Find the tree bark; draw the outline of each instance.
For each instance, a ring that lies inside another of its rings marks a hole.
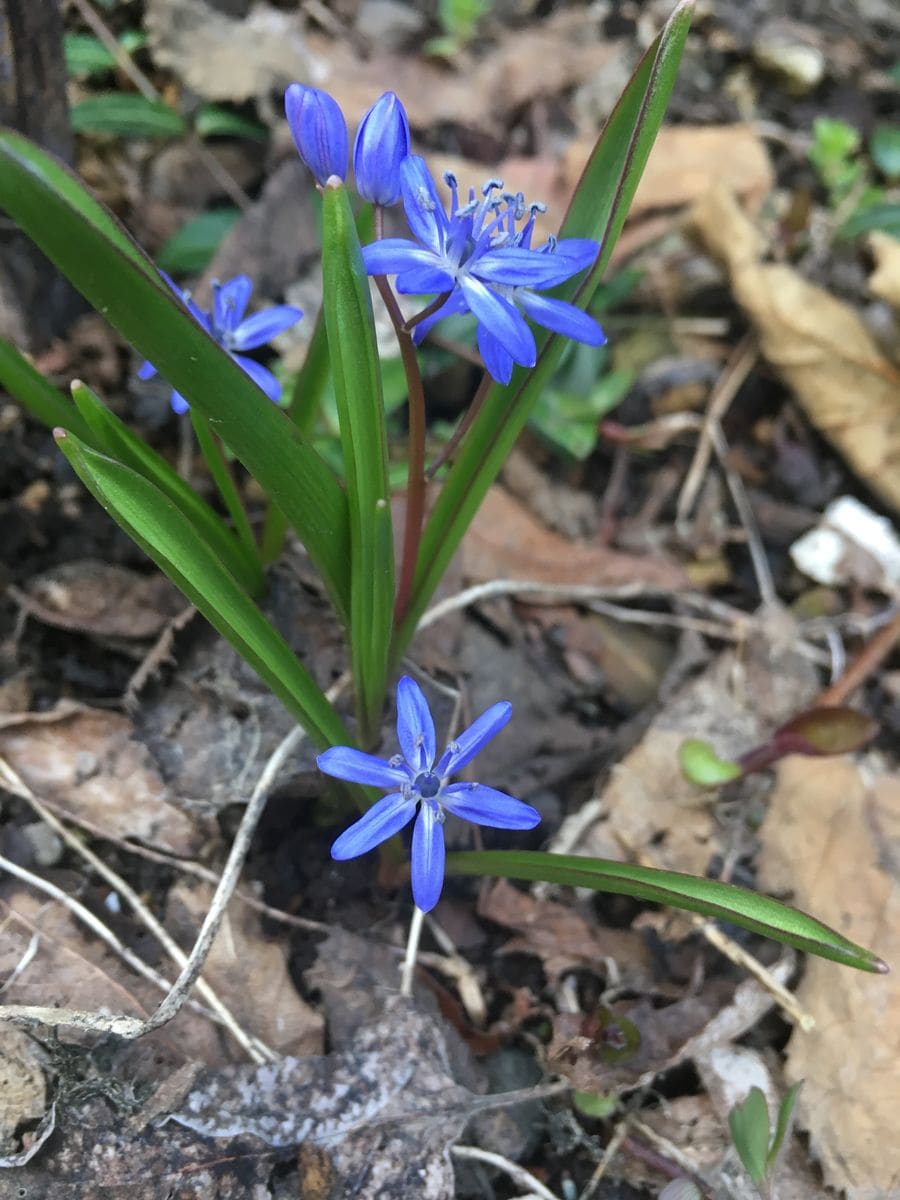
[[[66,95],[66,74],[63,51],[63,19],[59,0],[0,0],[0,124],[13,127],[71,165],[73,154],[73,141]],[[0,334],[29,350],[39,349],[62,332],[84,305],[75,291],[44,256],[8,219],[0,215]]]

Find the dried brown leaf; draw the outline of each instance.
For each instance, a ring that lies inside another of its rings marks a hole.
[[[760,882],[764,887],[787,895],[791,902],[863,944],[871,946],[895,969],[900,959],[900,777],[861,769],[850,759],[819,760],[791,758],[779,765],[777,782],[761,833]],[[900,1107],[900,977],[862,974],[810,957],[798,994],[799,1003],[817,1019],[811,1032],[795,1031],[788,1046],[787,1073],[789,1081],[806,1080],[798,1104],[798,1122],[807,1130],[828,1182],[854,1200],[876,1200],[897,1195],[900,1188],[900,1145],[896,1137],[897,1112]]]
[[[197,827],[176,807],[147,748],[135,738],[131,722],[120,714],[64,703],[46,714],[23,713],[0,715],[0,753],[38,797],[52,802],[121,838],[134,838],[184,857],[197,853],[203,841]]]
[[[521,504],[500,487],[492,487],[462,541],[463,572],[470,580],[479,582],[501,578],[537,581],[555,585],[633,586],[666,591],[689,587],[688,577],[680,566],[661,558],[632,555],[606,547],[569,539],[548,529]]]
[[[267,940],[262,933],[258,914],[240,902],[231,905],[204,965],[203,975],[235,1016],[243,1028],[277,1052],[306,1055],[322,1053],[324,1037],[324,1022],[321,1014],[310,1007],[298,993],[288,971],[286,946],[281,942]],[[178,882],[170,891],[167,902],[167,922],[172,933],[181,935],[185,946],[191,945],[210,906],[213,890],[209,885]]]
[[[691,220],[710,252],[727,266],[735,297],[755,325],[763,353],[796,394],[811,422],[837,447],[857,473],[887,502],[900,507],[900,372],[882,353],[854,310],[786,265],[762,263],[765,241],[728,191],[717,187],[694,207]]]
[[[157,635],[171,618],[184,609],[186,601],[165,577],[159,574],[148,575],[93,559],[83,559],[62,564],[30,580],[25,591],[16,594],[31,616],[51,626],[107,637],[130,639],[144,639]]]
[[[0,1024],[0,1155],[5,1156],[20,1149],[15,1143],[16,1129],[21,1124],[35,1121],[43,1116],[47,1106],[47,1081],[45,1073],[45,1057],[34,1040],[24,1032],[9,1025]]]
[[[900,240],[882,231],[873,231],[866,241],[874,259],[876,268],[869,278],[868,285],[871,293],[885,300],[900,312]]]

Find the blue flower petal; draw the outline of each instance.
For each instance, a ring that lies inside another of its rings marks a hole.
[[[189,402],[178,392],[173,390],[170,395],[170,404],[172,409],[176,414],[180,415],[189,410]]]
[[[480,825],[504,829],[529,829],[535,827],[541,820],[539,812],[528,804],[501,791],[476,783],[458,783],[443,789],[441,798],[447,810],[457,816]]]
[[[233,333],[242,322],[253,287],[252,280],[246,275],[240,275],[223,284],[214,284],[213,325],[218,332],[225,334]]]
[[[394,793],[381,798],[357,821],[339,836],[332,845],[331,854],[333,859],[340,861],[356,857],[365,853],[392,836],[405,826],[414,815],[415,801],[400,793]]]
[[[498,734],[510,720],[512,713],[512,706],[509,702],[501,701],[491,706],[451,743],[442,756],[434,772],[444,779],[457,772],[470,762],[490,740]]]
[[[388,91],[383,94],[363,117],[355,139],[353,156],[356,190],[363,199],[379,205],[392,205],[400,198],[400,166],[409,153],[410,143],[409,123],[404,107],[395,93]]]
[[[397,731],[399,743],[405,759],[414,772],[428,771],[433,764],[436,752],[435,732],[433,720],[425,695],[415,680],[407,675],[399,680],[397,688]]]
[[[607,339],[600,325],[586,312],[566,302],[542,296],[524,289],[515,298],[525,311],[535,322],[544,327],[569,338],[595,346],[604,345]]]
[[[278,403],[280,399],[282,390],[280,382],[271,371],[251,358],[238,354],[232,354],[233,358],[253,381],[273,403]]]
[[[487,252],[472,263],[471,272],[488,283],[516,286],[545,287],[568,278],[582,268],[574,260],[548,253],[517,247],[506,247]]]
[[[154,377],[157,373],[157,369],[149,361],[145,361],[138,370],[137,374],[138,380],[146,381]]]
[[[318,769],[330,776],[350,782],[390,789],[394,789],[409,782],[409,773],[402,767],[393,767],[385,760],[350,747],[339,746],[328,749],[317,757]]]
[[[437,904],[443,885],[445,858],[443,826],[438,819],[437,807],[433,803],[423,802],[414,827],[411,849],[411,877],[413,896],[416,905],[424,912],[428,912]]]
[[[445,236],[448,224],[443,204],[438,194],[433,180],[421,156],[409,155],[400,166],[401,188],[406,219],[415,237],[439,255],[443,253]]]
[[[482,323],[477,326],[477,340],[480,352],[486,369],[494,380],[504,385],[510,381],[514,364],[513,360],[498,340]]]
[[[491,290],[484,284],[470,276],[465,276],[459,282],[469,306],[479,322],[483,322],[491,333],[501,344],[514,361],[524,366],[534,366],[536,359],[536,349],[533,335],[525,320],[512,303]]]
[[[430,267],[415,267],[398,275],[396,279],[396,290],[402,294],[415,294],[448,293],[453,290],[455,282],[454,277],[444,270],[432,266]]]
[[[368,275],[393,275],[408,270],[420,267],[440,268],[444,260],[432,251],[410,240],[397,238],[390,238],[370,243],[362,248],[363,261]]]
[[[319,184],[324,186],[330,176],[346,177],[349,143],[346,123],[338,103],[326,92],[299,84],[291,84],[285,92],[285,112],[298,153]]]
[[[254,314],[240,323],[232,337],[232,347],[240,351],[251,350],[264,345],[279,333],[297,323],[303,316],[302,310],[293,306],[279,305],[270,307]]]

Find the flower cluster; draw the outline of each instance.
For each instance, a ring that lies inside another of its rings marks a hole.
[[[593,263],[600,247],[590,239],[550,239],[540,247],[532,248],[535,216],[545,208],[538,202],[527,207],[522,193],[502,192],[502,180],[488,180],[478,197],[473,187],[461,204],[456,179],[449,173],[443,176],[451,194],[448,211],[422,158],[409,153],[409,121],[398,97],[388,91],[364,116],[356,137],[353,155],[357,192],[377,205],[391,205],[401,198],[407,222],[415,240],[387,237],[363,248],[366,271],[372,275],[396,275],[396,288],[401,293],[443,295],[445,303],[416,326],[414,337],[418,343],[440,319],[469,311],[476,317],[478,346],[488,372],[499,382],[508,383],[514,364],[533,366],[536,361],[536,341],[525,317],[552,331],[591,345],[602,345],[606,339],[596,320],[574,305],[538,293],[561,284]],[[345,119],[333,98],[320,90],[293,83],[286,93],[286,114],[299,153],[321,186],[332,176],[346,178],[348,140]]]
[[[252,290],[252,281],[245,275],[240,275],[223,284],[213,283],[213,309],[207,314],[165,274],[166,281],[182,300],[195,320],[221,345],[271,400],[277,403],[281,395],[281,385],[272,372],[242,352],[262,347],[277,334],[295,324],[304,315],[299,308],[285,305],[273,306],[249,316],[245,316]],[[185,398],[174,389],[171,394],[171,406],[176,413],[184,413],[189,406]],[[138,372],[139,379],[146,380],[156,375],[156,368],[146,361]]]
[[[416,905],[426,913],[436,905],[442,889],[445,857],[443,826],[447,812],[483,826],[506,829],[531,829],[540,822],[540,814],[531,806],[503,792],[477,783],[448,783],[449,778],[466,766],[511,719],[512,705],[501,701],[488,708],[471,726],[451,742],[437,762],[434,723],[427,701],[418,684],[411,677],[402,677],[397,687],[397,734],[402,753],[385,760],[349,747],[333,747],[317,757],[318,769],[335,778],[390,790],[334,842],[331,852],[334,859],[345,860],[362,855],[404,828],[415,817],[411,853],[412,892]]]

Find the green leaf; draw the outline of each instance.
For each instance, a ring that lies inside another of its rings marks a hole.
[[[600,1120],[605,1120],[612,1116],[618,1108],[620,1103],[618,1097],[585,1092],[575,1091],[572,1095],[573,1104],[577,1111],[590,1118]]]
[[[845,222],[839,231],[840,239],[850,240],[874,230],[880,230],[900,239],[900,203],[885,202],[870,205],[859,210]]]
[[[673,87],[692,15],[693,0],[682,0],[639,64],[601,134],[574,195],[560,233],[564,237],[593,238],[602,244],[598,259],[584,281],[572,280],[555,291],[562,298],[586,308],[612,253],[660,125]],[[508,386],[493,385],[456,456],[424,530],[410,604],[395,638],[393,657],[398,660],[476,512],[527,421],[543,389],[548,388],[567,342],[561,337],[537,331],[538,361],[530,371],[517,367]]]
[[[774,1169],[793,1123],[794,1112],[796,1103],[803,1081],[800,1081],[790,1088],[779,1106],[775,1130],[767,1156],[767,1167],[770,1174]]]
[[[83,440],[94,449],[123,464],[147,479],[175,504],[194,526],[198,534],[240,584],[253,595],[262,592],[264,577],[259,562],[246,549],[202,498],[170,467],[168,463],[132,431],[83,383],[77,381],[72,383],[72,392],[79,415],[86,423],[90,433]],[[75,433],[71,420],[54,423]]]
[[[101,41],[92,35],[68,33],[64,36],[63,43],[65,63],[68,74],[74,76],[87,76],[104,72],[114,69],[116,65],[115,57]]]
[[[0,130],[0,204],[86,297],[157,368],[163,376],[212,422],[217,433],[284,513],[306,547],[343,619],[349,615],[349,529],[346,498],[332,472],[282,411],[270,402],[235,362],[201,328],[159,276],[152,264],[114,219],[62,164],[13,131]]]
[[[894,124],[881,124],[875,128],[870,141],[870,153],[875,164],[885,177],[891,180],[897,179],[900,175],[900,125]]]
[[[753,1087],[744,1100],[729,1112],[729,1124],[733,1142],[743,1165],[753,1183],[758,1187],[764,1185],[767,1179],[769,1136],[769,1115],[764,1093],[757,1087]]]
[[[61,450],[96,499],[254,669],[304,727],[318,747],[352,743],[350,735],[312,677],[200,535],[181,509],[144,477],[124,465],[93,450],[73,436],[60,430],[56,435]]]
[[[369,286],[355,223],[345,187],[327,184],[323,192],[323,301],[333,383],[339,421],[350,519],[351,571],[350,641],[353,676],[356,688],[361,740],[366,744],[379,728],[387,678],[394,600],[394,558],[388,470],[388,458],[381,376]]]
[[[768,897],[729,884],[680,873],[632,865],[609,860],[532,851],[470,851],[447,855],[448,873],[475,874],[542,881],[626,895],[695,912],[732,923],[810,953],[862,970],[883,973],[888,967],[870,951],[862,948],[812,917]]]
[[[737,778],[742,774],[742,768],[738,763],[720,758],[708,743],[700,739],[691,738],[684,741],[678,749],[679,766],[686,779],[700,787],[714,788]]]
[[[269,132],[267,127],[258,121],[243,116],[219,105],[208,104],[200,107],[193,117],[194,131],[203,138],[219,137],[240,138],[264,142],[268,140]]]
[[[163,244],[157,256],[159,268],[175,275],[190,275],[199,274],[206,269],[225,236],[242,214],[238,208],[223,208],[202,213],[190,219]]]
[[[91,441],[90,430],[72,403],[41,375],[12,344],[0,337],[0,385],[31,414],[50,429],[60,425],[70,429],[86,440]]]
[[[71,113],[72,126],[77,132],[143,138],[176,137],[184,134],[188,128],[186,121],[175,109],[161,100],[155,100],[138,93],[109,92],[91,96],[72,106]]]

